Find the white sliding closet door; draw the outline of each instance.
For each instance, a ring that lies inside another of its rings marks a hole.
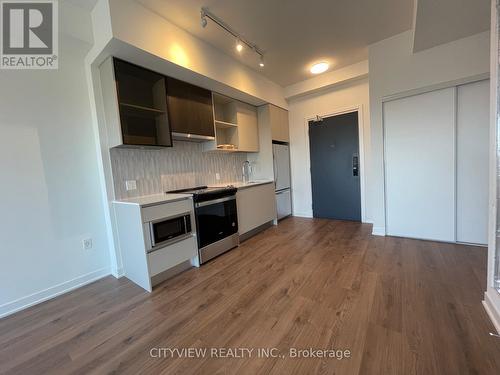
[[[458,86],[457,99],[457,242],[487,244],[488,221],[489,145],[489,80]]]
[[[455,242],[455,88],[448,88],[392,101],[384,103],[384,119],[386,182],[386,231],[388,235]]]

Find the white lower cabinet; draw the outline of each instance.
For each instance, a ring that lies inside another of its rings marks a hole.
[[[147,291],[152,291],[153,286],[191,266],[198,264],[198,252],[193,202],[192,197],[172,201],[143,205],[141,197],[134,201],[113,201],[114,215],[114,220],[116,224],[117,244],[119,248],[123,265],[124,276]],[[175,237],[156,244],[153,239],[170,234],[171,231]],[[153,226],[161,224],[163,229],[154,230]],[[165,230],[169,234],[162,234]]]
[[[239,189],[236,195],[237,199],[238,221],[239,234],[240,236],[269,222],[276,219],[277,215],[276,210],[276,201],[274,187],[274,183],[267,183],[269,184],[258,185]]]

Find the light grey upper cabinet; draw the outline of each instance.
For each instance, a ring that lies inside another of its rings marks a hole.
[[[271,127],[272,139],[273,140],[284,142],[290,142],[289,133],[288,111],[273,105],[269,105]]]
[[[259,152],[259,136],[257,114],[257,108],[251,105],[213,92],[215,135],[215,141],[204,143],[204,151],[214,151],[255,152]]]
[[[238,129],[238,150],[248,152],[259,152],[259,140],[257,116],[257,111],[256,107],[250,105],[242,102],[236,102],[236,113]]]

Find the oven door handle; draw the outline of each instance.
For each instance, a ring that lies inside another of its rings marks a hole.
[[[225,197],[213,200],[202,202],[196,203],[195,206],[197,208],[206,206],[220,203],[236,199],[237,198],[233,195],[234,196]]]

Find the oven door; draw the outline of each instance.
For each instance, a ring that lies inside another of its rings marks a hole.
[[[151,246],[151,250],[155,250],[157,248],[179,240],[185,237],[191,233],[191,218],[189,214],[186,214],[172,218],[156,220],[150,223]]]
[[[198,238],[198,244],[200,249],[238,232],[236,200],[235,195],[210,201],[196,203],[195,208],[197,224]]]

